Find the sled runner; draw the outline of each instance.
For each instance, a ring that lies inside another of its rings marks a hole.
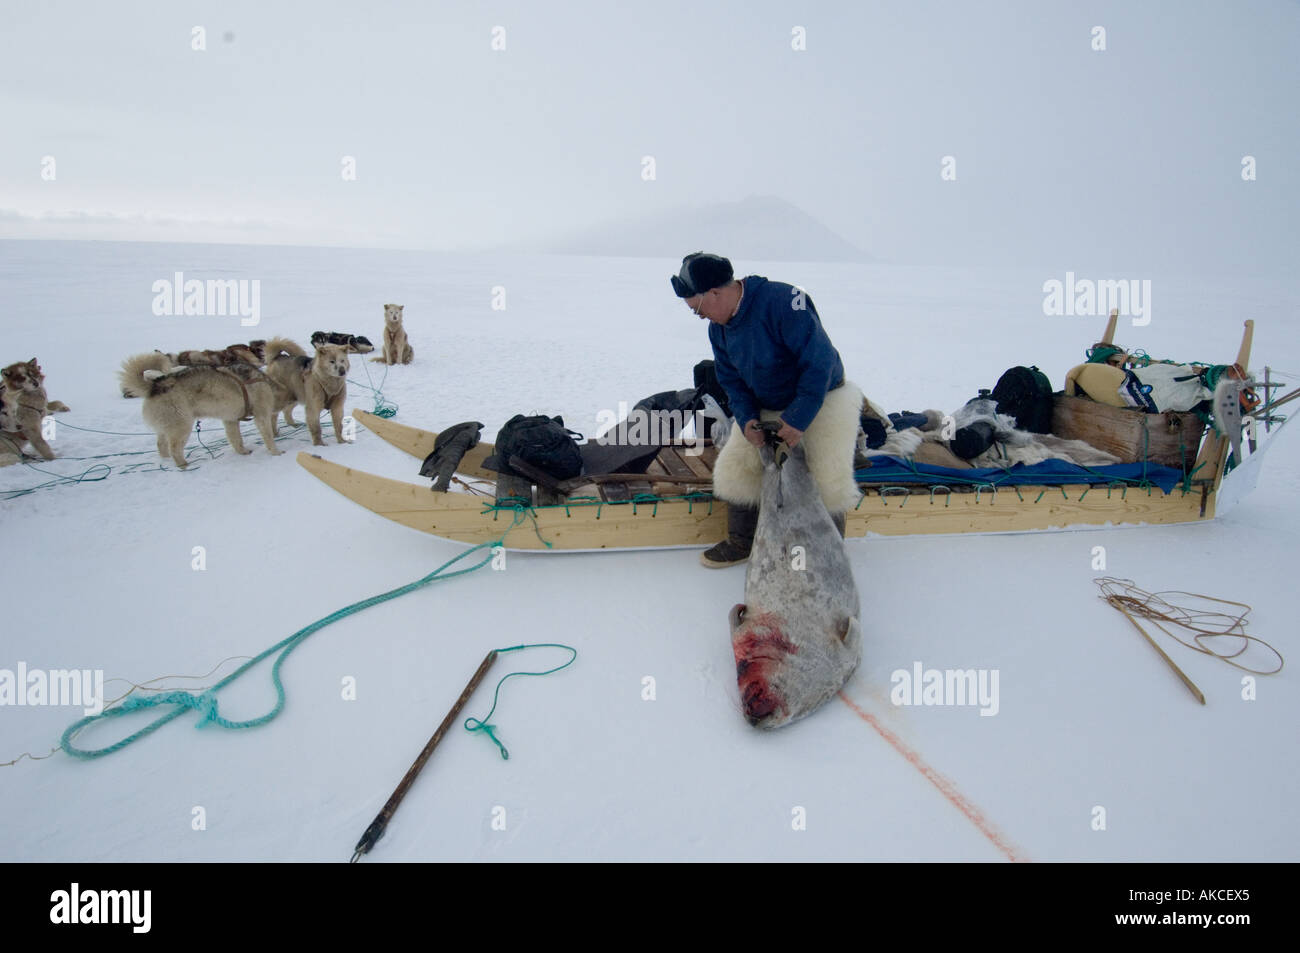
[[[857,474],[863,496],[847,520],[847,537],[1014,532],[1127,525],[1190,523],[1210,520],[1254,487],[1262,456],[1286,421],[1271,411],[1294,396],[1267,400],[1254,413],[1261,426],[1252,429],[1252,452],[1226,476],[1230,439],[1209,427],[1196,432],[1200,445],[1180,448],[1193,465],[1175,469],[1148,462],[1088,468],[1055,461],[1007,470],[949,470],[878,457]],[[645,473],[583,475],[563,482],[538,472],[532,482],[515,476],[505,490],[499,474],[481,466],[496,448],[482,441],[467,452],[456,468],[471,492],[432,492],[428,485],[387,478],[330,462],[306,452],[298,454],[299,465],[347,498],[396,523],[469,545],[493,541],[508,533],[505,548],[525,550],[584,550],[710,546],[726,534],[726,503],[711,496],[711,473],[718,452],[711,445],[692,455],[686,445],[663,446]],[[354,410],[355,421],[418,461],[433,451],[438,434]],[[1122,415],[1124,427],[1113,437],[1150,444],[1166,415],[1101,408],[1089,426],[1106,428],[1107,415]],[[1236,367],[1247,368],[1254,322],[1247,322]],[[1169,426],[1166,433],[1184,439],[1185,428]],[[1116,320],[1113,314],[1103,342],[1110,342]],[[1056,401],[1087,402],[1057,394]]]

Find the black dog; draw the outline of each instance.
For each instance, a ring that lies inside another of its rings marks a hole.
[[[329,332],[317,331],[310,337],[313,347],[323,344],[329,344],[345,346],[353,353],[365,354],[373,351],[374,347],[366,337],[339,332]]]

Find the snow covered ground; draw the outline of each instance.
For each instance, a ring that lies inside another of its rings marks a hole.
[[[549,678],[509,680],[493,720],[512,757],[458,728],[444,741],[409,794],[370,861],[447,859],[1298,860],[1295,669],[1258,680],[1256,700],[1243,700],[1242,672],[1157,637],[1208,698],[1202,708],[1092,582],[1104,574],[1251,603],[1251,630],[1290,657],[1297,647],[1294,541],[1300,537],[1300,434],[1285,432],[1270,451],[1256,492],[1222,519],[1203,525],[975,537],[853,540],[849,545],[866,613],[863,662],[844,694],[810,718],[772,734],[753,732],[740,716],[725,614],[743,591],[744,567],[708,573],[690,550],[508,556],[507,567],[440,582],[321,630],[284,664],[287,705],[278,720],[252,731],[195,730],[189,713],[131,747],[96,761],[24,759],[0,771],[3,860],[344,860],[490,647],[560,641],[578,648],[575,665]],[[382,389],[405,423],[434,428],[470,418],[486,422],[485,438],[516,412],[560,413],[573,429],[592,432],[598,410],[691,382],[691,365],[709,355],[704,327],[669,291],[673,261],[566,257],[485,258],[348,249],[0,241],[1,364],[39,356],[50,396],[73,407],[58,418],[55,462],[0,469],[0,495],[104,463],[114,468],[106,480],[48,488],[0,502],[6,605],[0,669],[102,669],[109,679],[206,674],[228,656],[251,656],[332,610],[423,576],[462,548],[384,521],[337,495],[293,463],[306,433],[284,440],[285,456],[195,453],[190,472],[158,471],[154,455],[77,459],[154,448],[136,402],[121,399],[114,374],[125,355],[339,329],[379,338],[383,302],[403,303],[416,362],[389,370]],[[1104,318],[1044,316],[1042,282],[1065,273],[736,262],[737,270],[801,284],[810,291],[853,380],[887,409],[955,408],[1014,364],[1038,364],[1057,386],[1104,326]],[[1117,341],[1160,357],[1226,363],[1237,353],[1242,319],[1255,318],[1254,368],[1300,369],[1299,297],[1292,282],[1155,275],[1150,325],[1121,324]],[[155,316],[152,283],[181,271],[188,277],[260,280],[261,324],[245,329],[234,316]],[[997,671],[999,710],[891,705],[891,672],[923,667]],[[0,709],[0,761],[50,751],[80,708],[12,705]],[[418,482],[412,460],[360,429],[355,443],[318,452],[366,470]],[[223,716],[253,718],[275,703],[267,662],[221,693]],[[463,714],[483,717],[501,674],[559,664],[562,652],[541,650],[503,657]],[[85,746],[105,746],[150,716],[129,716],[81,735]],[[352,380],[382,379],[383,366],[354,361]],[[238,665],[227,661],[216,674],[172,686],[208,685]],[[1105,572],[1093,570],[1095,546],[1105,546]],[[206,570],[191,568],[196,546],[205,547]],[[354,390],[350,406],[373,406]]]

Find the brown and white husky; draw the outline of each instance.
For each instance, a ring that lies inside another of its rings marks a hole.
[[[0,466],[9,465],[20,461],[22,444],[29,443],[46,460],[54,460],[55,454],[42,435],[42,422],[49,413],[69,410],[68,406],[60,401],[49,401],[43,385],[45,377],[35,357],[29,361],[14,363],[0,371]]]
[[[403,305],[393,304],[384,304],[385,320],[382,343],[383,344],[382,358],[372,358],[371,361],[389,364],[409,364],[413,359],[413,351],[403,325]]]
[[[305,407],[306,423],[315,445],[325,445],[321,435],[320,416],[324,410],[329,410],[336,438],[339,443],[345,443],[342,424],[346,399],[346,376],[350,368],[347,347],[328,344],[317,345],[314,357],[309,358],[301,347],[294,342],[283,338],[272,338],[266,345],[267,362],[266,373],[278,388],[276,410],[283,411],[286,425],[297,426],[292,416],[293,407],[301,402]]]
[[[273,421],[276,410],[276,387],[263,372],[250,365],[240,363],[228,367],[200,366],[181,367],[165,372],[149,365],[142,354],[141,359],[129,359],[123,364],[122,385],[129,395],[145,398],[142,410],[143,419],[157,435],[157,446],[160,456],[171,458],[178,468],[186,469],[185,443],[197,419],[215,418],[222,420],[228,441],[236,453],[245,455],[252,452],[244,446],[238,422],[252,418],[270,455],[282,454],[274,445]]]

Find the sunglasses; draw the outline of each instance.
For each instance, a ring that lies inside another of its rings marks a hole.
[[[692,313],[698,317],[707,317],[702,311],[704,300],[710,292],[704,292],[702,293],[698,293],[700,300],[699,305],[693,307],[688,304],[688,308]],[[696,296],[694,293],[690,297]]]

